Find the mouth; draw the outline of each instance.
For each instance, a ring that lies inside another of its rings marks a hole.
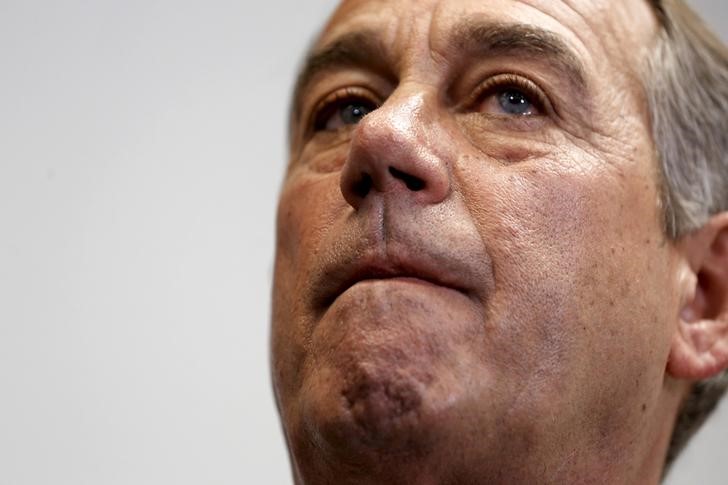
[[[472,296],[467,288],[458,282],[456,278],[448,277],[446,272],[430,262],[423,260],[397,258],[397,260],[369,258],[368,260],[343,266],[325,271],[326,276],[323,280],[322,290],[316,302],[316,306],[322,309],[328,308],[345,292],[359,283],[388,280],[406,283],[440,287],[459,292],[470,298]]]

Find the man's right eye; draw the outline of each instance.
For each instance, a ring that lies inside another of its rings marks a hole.
[[[356,91],[348,89],[341,92],[337,92],[330,96],[320,103],[319,108],[315,110],[315,114],[313,127],[315,132],[324,131],[337,131],[352,125],[358,124],[366,115],[375,110],[379,105],[370,98]]]

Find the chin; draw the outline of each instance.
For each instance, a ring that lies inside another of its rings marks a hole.
[[[298,442],[293,447],[314,447],[312,459],[336,465],[355,475],[359,471],[365,475],[386,472],[388,468],[402,468],[404,464],[426,463],[440,441],[443,433],[451,429],[449,415],[453,414],[458,402],[456,396],[463,395],[465,390],[450,378],[453,373],[430,361],[425,361],[423,356],[411,355],[407,359],[401,353],[378,349],[366,354],[360,351],[351,351],[333,355],[327,363],[320,362],[306,376],[297,401]]]
[[[435,410],[429,387],[433,378],[425,373],[418,373],[389,369],[385,370],[362,368],[348,371],[344,376],[340,371],[324,372],[315,378],[322,383],[309,388],[312,392],[304,398],[304,421],[310,434],[315,436],[333,452],[362,457],[369,455],[377,459],[395,454],[425,454],[431,440]]]
[[[442,301],[441,290],[436,289],[424,299],[422,291],[413,292],[411,284],[369,283],[339,298],[315,324],[299,372],[300,381],[283,387],[292,391],[282,401],[290,449],[299,469],[320,468],[313,476],[321,477],[322,469],[330,470],[332,477],[359,477],[351,483],[427,483],[411,479],[429,469],[427,476],[435,476],[428,465],[441,450],[443,441],[458,427],[458,408],[470,394],[465,386],[474,381],[472,373],[484,374],[476,362],[473,346],[477,346],[482,321],[479,314],[461,300]],[[388,475],[396,471],[408,475],[396,479]]]
[[[320,368],[303,387],[297,407],[298,419],[288,420],[289,424],[296,423],[297,429],[288,433],[293,457],[302,476],[317,477],[316,483],[321,483],[321,477],[331,476],[331,483],[427,483],[414,477],[434,476],[428,464],[437,449],[442,430],[447,428],[447,415],[452,403],[438,395],[438,380],[426,372],[418,373],[391,369],[384,372],[363,364],[358,370],[343,368]]]

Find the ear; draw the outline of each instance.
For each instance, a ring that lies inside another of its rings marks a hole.
[[[728,211],[713,217],[701,228],[683,237],[679,244],[689,268],[688,285],[678,322],[678,327],[672,341],[667,372],[677,379],[702,380],[713,376],[728,368]]]

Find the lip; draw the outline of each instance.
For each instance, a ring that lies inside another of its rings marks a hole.
[[[462,293],[469,298],[473,298],[472,290],[462,272],[456,271],[442,264],[426,254],[415,255],[414,251],[406,250],[402,248],[398,250],[390,248],[386,256],[371,253],[354,261],[334,263],[325,268],[318,279],[320,288],[314,305],[321,309],[326,309],[341,295],[357,283],[369,281],[392,280],[398,280],[443,287]]]

